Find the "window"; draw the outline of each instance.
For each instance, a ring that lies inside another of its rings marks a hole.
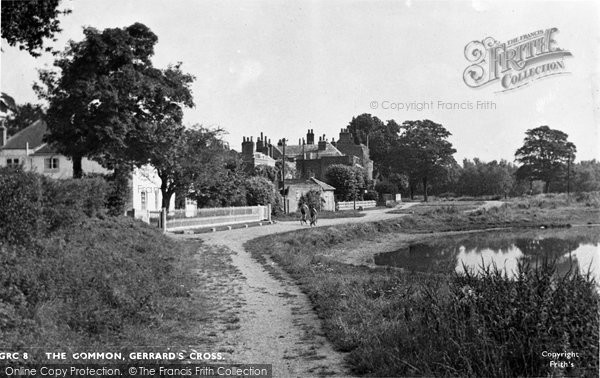
[[[7,167],[18,167],[20,164],[20,162],[18,158],[8,158],[7,161]]]
[[[141,209],[143,210],[147,210],[147,196],[145,191],[144,191],[142,192],[141,193]]]
[[[44,159],[44,169],[47,170],[57,170],[59,167],[59,159],[57,158],[48,158]]]

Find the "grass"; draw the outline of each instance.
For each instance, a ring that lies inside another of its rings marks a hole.
[[[248,242],[245,247],[258,261],[265,262],[267,255],[295,278],[310,299],[323,322],[326,335],[338,350],[349,352],[347,360],[356,374],[372,376],[498,376],[598,375],[598,297],[593,280],[574,271],[560,280],[552,279],[555,267],[552,261],[537,268],[521,265],[521,273],[516,280],[510,280],[495,270],[488,270],[483,276],[444,274],[408,273],[388,268],[371,268],[340,263],[327,256],[328,248],[356,241],[384,238],[391,233],[403,232],[416,233],[484,228],[503,226],[538,227],[542,225],[566,226],[573,222],[585,223],[598,217],[599,211],[582,203],[554,208],[524,208],[516,202],[498,208],[466,214],[443,206],[389,221],[310,229],[258,238]],[[581,357],[571,360],[561,359],[572,364],[560,369],[551,368],[542,351],[576,351]]]
[[[417,206],[415,206],[403,209],[392,210],[387,213],[396,214],[427,214],[432,212],[447,213],[454,213],[470,211],[479,207],[485,203],[484,201],[453,202],[447,201],[442,201],[440,202],[434,202],[422,203]]]
[[[43,361],[42,351],[108,351],[141,350],[140,345],[165,346],[160,350],[179,345],[205,345],[206,341],[190,330],[201,329],[211,322],[211,299],[195,289],[201,284],[193,270],[201,268],[195,255],[199,247],[199,242],[178,242],[161,235],[159,231],[140,222],[125,218],[96,219],[88,218],[55,232],[52,236],[39,239],[26,248],[3,244],[0,248],[0,349],[38,352],[30,362]],[[223,265],[219,262],[203,268],[208,269]]]

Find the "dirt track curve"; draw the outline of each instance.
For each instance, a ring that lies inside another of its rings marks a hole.
[[[274,377],[346,376],[351,375],[344,363],[343,354],[334,350],[323,334],[320,322],[309,300],[288,275],[281,271],[283,279],[272,276],[244,250],[243,245],[247,241],[260,236],[305,228],[297,222],[281,222],[276,224],[266,226],[231,230],[199,235],[177,235],[176,238],[199,239],[204,241],[204,248],[217,248],[224,253],[231,252],[231,261],[237,273],[233,275],[218,276],[218,272],[209,277],[209,282],[213,282],[212,292],[222,296],[222,300],[232,302],[226,305],[228,312],[234,310],[236,315],[231,324],[225,326],[225,331],[218,335],[212,332],[215,337],[215,347],[226,352],[226,362],[272,364]],[[387,214],[388,209],[367,211],[364,218],[319,219],[319,226],[324,226],[383,220],[402,216],[398,214]],[[482,206],[486,208],[502,204],[491,201]],[[405,203],[402,208],[409,207],[417,203]]]

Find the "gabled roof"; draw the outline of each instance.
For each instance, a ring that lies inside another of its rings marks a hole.
[[[41,148],[35,151],[34,155],[47,154],[58,154],[57,150],[52,147],[48,144],[44,144]]]
[[[319,156],[341,156],[345,155],[341,152],[334,146],[327,141],[325,150],[318,151],[318,144],[292,145],[286,145],[286,156],[294,156],[301,157],[303,153],[318,153]],[[282,148],[283,147],[277,146],[281,152]]]
[[[305,180],[306,179],[294,179],[286,180],[286,186],[301,185],[305,185],[307,184],[320,186],[321,190],[328,191],[332,191],[336,188],[323,182],[313,177],[310,178]]]
[[[335,190],[335,187],[332,186],[313,177],[309,180],[311,180],[315,183],[320,186],[322,190]]]
[[[29,126],[15,134],[15,135],[9,138],[5,146],[0,147],[3,149],[27,149],[27,144],[30,149],[35,149],[43,144],[43,138],[47,131],[47,126],[45,122],[41,120],[37,120]]]

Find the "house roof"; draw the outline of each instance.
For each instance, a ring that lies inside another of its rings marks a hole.
[[[41,120],[37,120],[29,126],[9,138],[5,146],[2,146],[2,149],[26,149],[28,144],[29,149],[35,149],[43,144],[43,138],[47,131],[47,126],[45,122]]]
[[[321,187],[324,190],[335,190],[335,187],[332,186],[313,177],[309,180],[311,180]]]
[[[303,153],[316,153],[318,152],[319,156],[341,156],[345,155],[341,152],[334,146],[327,141],[325,150],[318,150],[318,144],[292,145],[286,145],[286,156],[296,156],[300,157]],[[279,151],[283,151],[281,146],[276,146]]]
[[[294,179],[286,180],[286,186],[303,185],[307,185],[305,184],[320,186],[321,190],[328,191],[332,191],[336,188],[323,182],[313,177],[307,180],[303,179]]]
[[[35,151],[34,155],[47,154],[58,154],[58,151],[52,147],[48,144],[44,144],[41,148]]]

